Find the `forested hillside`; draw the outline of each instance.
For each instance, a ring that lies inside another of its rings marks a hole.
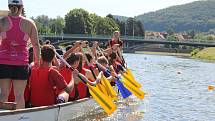
[[[137,16],[137,19],[144,23],[143,24],[146,30],[160,31],[164,31],[171,28],[172,29],[177,32],[180,31],[194,30],[197,31],[205,32],[215,28],[215,0],[206,0],[202,1],[198,1],[187,4],[175,6],[153,12],[152,12]]]

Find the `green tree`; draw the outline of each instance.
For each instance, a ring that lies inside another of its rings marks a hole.
[[[101,20],[99,19],[101,19],[103,18],[95,14],[90,14],[90,18],[92,19],[92,34],[96,34],[96,30],[97,22]]]
[[[134,33],[134,36],[143,36],[144,37],[145,36],[145,32],[143,26],[143,24],[139,21],[138,21],[134,18],[128,18],[125,24],[126,24],[126,35],[131,36],[133,36]]]
[[[92,34],[92,27],[93,27],[91,18],[90,17],[88,12],[83,9],[74,9],[72,10],[68,13],[66,14],[65,19],[65,24],[64,33],[75,34],[84,34],[89,33],[87,34]]]
[[[199,33],[195,35],[194,39],[201,40],[206,40],[206,36],[202,33]]]
[[[172,27],[168,26],[166,29],[167,34],[171,36],[172,35],[174,34],[174,29]]]
[[[46,34],[50,33],[49,22],[49,17],[45,15],[39,15],[41,16],[37,16],[36,19],[32,19],[34,20],[38,30],[39,35],[40,34]]]
[[[64,18],[63,18],[59,16],[57,18],[53,19],[50,20],[49,25],[51,33],[58,34],[64,33],[63,32],[63,30],[65,26],[65,23]]]
[[[119,28],[118,26],[112,18],[106,17],[105,18],[101,18],[97,20],[99,21],[96,23],[96,34],[103,35],[112,35],[113,32],[120,29]]]
[[[174,36],[176,35],[170,35],[167,37],[167,41],[177,41],[176,37]]]
[[[207,40],[214,40],[215,39],[212,35],[208,35],[207,38]]]
[[[195,30],[188,30],[187,34],[190,36],[191,36],[192,40],[194,38],[196,33]]]

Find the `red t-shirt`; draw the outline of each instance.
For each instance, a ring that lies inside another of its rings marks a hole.
[[[83,82],[79,82],[77,86],[79,97],[79,99],[86,98],[87,94],[87,89],[88,89],[85,83]],[[80,73],[84,75],[86,75],[86,71],[83,67]]]
[[[31,73],[29,80],[30,80],[31,92],[31,100],[32,106],[44,106],[56,104],[56,97],[57,99],[56,88],[57,88],[61,90],[66,88],[67,84],[63,77],[58,71],[51,67],[43,67],[37,68],[33,67]]]
[[[72,79],[72,70],[70,68],[64,67],[60,69],[60,72],[61,74],[64,78],[67,83],[69,83]],[[73,89],[70,93],[69,95],[70,99],[76,98],[75,97],[75,88],[73,88]],[[57,90],[58,95],[60,92],[63,92],[61,90]]]

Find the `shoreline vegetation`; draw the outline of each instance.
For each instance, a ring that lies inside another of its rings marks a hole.
[[[215,62],[215,47],[208,47],[210,48],[206,48],[202,50],[194,50],[191,55],[192,55],[193,58],[196,58],[205,60],[209,60]]]
[[[201,49],[203,50],[197,49],[194,50],[190,53],[178,53],[162,52],[157,52],[141,51],[136,51],[135,54],[142,54],[157,55],[172,56],[182,57],[187,58],[192,58],[197,59],[208,60],[214,62],[215,62],[215,47],[208,47],[210,48]]]
[[[143,54],[156,55],[161,55],[170,56],[174,56],[187,57],[191,57],[190,53],[177,53],[163,52],[158,52],[144,51],[136,51],[135,54]]]

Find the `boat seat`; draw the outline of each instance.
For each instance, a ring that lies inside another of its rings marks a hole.
[[[0,109],[7,110],[16,110],[16,103],[14,102],[0,102]]]

